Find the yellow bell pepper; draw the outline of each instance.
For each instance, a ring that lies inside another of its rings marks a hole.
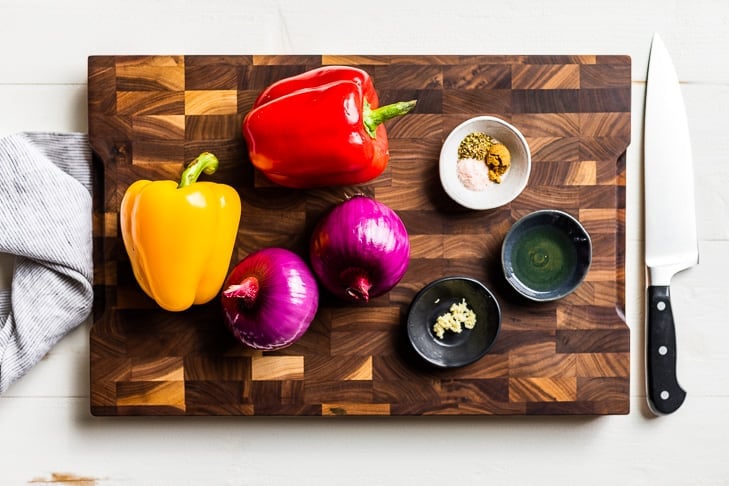
[[[212,175],[217,169],[219,162],[213,154],[206,152],[196,158],[183,173],[179,184],[170,180],[153,181],[139,180],[128,186],[122,201],[120,211],[121,233],[134,275],[141,288],[165,310],[183,311],[195,304],[207,303],[217,295],[227,274],[237,234],[241,210],[240,198],[235,189],[228,185],[211,182],[196,182],[202,171]]]

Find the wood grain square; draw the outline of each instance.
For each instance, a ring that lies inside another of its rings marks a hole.
[[[377,191],[377,200],[388,206],[396,206],[401,210],[409,210],[434,209],[435,202],[432,198],[430,193],[423,190],[422,186],[414,186],[411,184],[397,184],[390,187],[383,187]],[[438,180],[436,174],[431,174],[426,182],[428,187],[434,187]]]
[[[578,218],[592,236],[600,234],[614,237],[619,227],[618,219],[620,219],[622,210],[614,208],[583,208],[579,210]]]
[[[399,322],[401,311],[400,306],[389,306],[385,307],[379,306],[365,309],[348,307],[332,309],[330,315],[330,326],[333,331],[380,331],[391,332],[393,328],[399,326]]]
[[[185,91],[185,71],[184,58],[180,56],[154,56],[150,57],[142,56],[138,57],[131,56],[116,58],[116,88],[120,91]]]
[[[373,78],[377,80],[377,89],[385,91],[403,89],[403,87],[416,90],[439,89],[443,87],[443,71],[441,67],[436,65],[407,65],[390,64],[386,65],[376,65],[369,71]]]
[[[496,89],[510,89],[512,81],[512,69],[510,65],[506,64],[465,64],[461,65],[451,65],[443,67],[443,87],[446,89],[469,90]]]
[[[588,229],[591,237],[592,247],[596,262],[595,266],[597,270],[610,270],[613,272],[617,271],[614,264],[615,260],[615,253],[614,249],[615,243],[615,235],[616,234],[598,231],[591,231]],[[612,261],[612,266],[610,263]]]
[[[388,65],[392,63],[387,56],[369,55],[324,55],[321,59],[321,65],[360,65],[365,66]]]
[[[577,377],[622,377],[629,376],[629,365],[630,361],[628,353],[577,353]]]
[[[580,117],[580,113],[542,113],[514,114],[511,118],[511,123],[517,127],[527,139],[543,138],[548,139],[572,137],[577,137],[581,135],[582,129]]]
[[[238,99],[236,90],[230,89],[228,90],[203,90],[185,91],[184,95],[185,111],[185,115],[237,115]]]
[[[403,88],[398,89],[378,89],[380,106],[384,106],[390,104],[398,102],[416,100],[416,105],[411,112],[413,114],[440,114],[443,110],[443,90],[432,88],[413,88],[409,89]]]
[[[544,209],[545,205],[544,201],[549,200],[551,208],[560,208],[570,214],[575,213],[580,206],[581,195],[580,186],[555,186],[551,185],[537,186],[530,186],[528,185],[519,197],[520,201],[524,210],[522,216],[529,212]]]
[[[185,112],[185,94],[181,91],[118,91],[116,98],[116,112],[120,115],[183,115]]]
[[[414,234],[410,236],[410,257],[416,259],[441,259],[445,257],[445,236],[438,234],[434,235],[426,234]]]
[[[503,334],[512,331],[552,331],[556,329],[557,325],[556,319],[558,310],[556,306],[550,305],[538,306],[534,305],[530,305],[522,300],[514,298],[513,300],[509,300],[505,299],[501,304],[502,312],[502,320],[500,341],[504,338]],[[529,344],[529,341],[525,339],[523,335],[518,334],[513,337],[524,340],[522,346],[526,348]]]
[[[432,406],[436,404],[440,404],[443,399],[441,392],[441,385],[439,380],[379,380],[372,382],[372,398],[375,402],[398,403],[405,403],[428,404]]]
[[[540,65],[558,65],[562,64],[571,65],[581,65],[585,64],[590,65],[597,63],[598,56],[592,55],[530,55],[528,56],[524,56],[521,63],[531,65],[531,64]]]
[[[148,381],[116,382],[116,405],[121,406],[167,406],[184,411],[186,406],[185,397],[185,381]]]
[[[92,380],[97,380],[101,382],[105,382],[114,383],[124,381],[130,381],[131,376],[132,360],[125,357],[120,357],[116,358],[108,358],[102,362],[99,363],[91,368],[90,373]]]
[[[564,64],[550,65],[542,64],[534,65],[514,64],[512,67],[512,75],[511,88],[519,90],[523,90],[576,89],[580,87],[580,66],[575,64]]]
[[[237,90],[239,83],[239,74],[241,71],[241,66],[236,63],[226,62],[225,58],[217,59],[213,56],[201,56],[203,59],[196,59],[196,56],[186,56],[185,83],[185,90],[192,90],[204,89],[211,90]],[[244,63],[245,66],[249,65]]]
[[[606,63],[586,64],[580,66],[580,88],[594,88],[598,89],[614,87],[620,88],[630,84],[631,80],[631,66],[629,62],[620,62],[620,59],[613,59]]]
[[[629,137],[630,131],[624,129],[630,126],[630,112],[608,112],[606,113],[581,113],[577,115],[579,119],[580,135],[584,137],[609,137],[616,132],[624,134]]]
[[[630,112],[631,90],[629,86],[622,86],[624,87],[592,89],[583,89],[579,90],[579,112],[586,113],[615,112]]]
[[[557,353],[575,353],[579,352],[598,353],[625,353],[630,351],[630,338],[616,326],[616,329],[586,329],[574,330],[570,329],[557,331]]]
[[[275,415],[286,414],[285,410],[291,407],[295,409],[306,404],[305,391],[303,386],[304,382],[300,380],[289,381],[281,380],[261,380],[247,383],[244,392],[244,397],[255,405],[256,414],[260,413],[259,411],[260,407],[264,407],[268,409],[268,415]]]
[[[421,161],[430,157],[424,157],[424,153],[438,157],[444,133],[442,129],[442,121],[440,116],[433,114],[413,113],[409,116],[396,118],[387,124],[386,129],[390,143],[390,152],[395,160],[406,160],[408,155]],[[398,158],[394,156],[393,150],[402,152]]]
[[[507,355],[516,352],[521,349],[539,343],[554,343],[556,334],[556,326],[553,322],[551,325],[552,329],[548,330],[534,329],[529,328],[516,330],[502,328],[493,346],[489,352],[494,354]]]
[[[149,171],[148,179],[153,180],[161,179],[178,180],[185,166],[190,160],[185,158],[184,144],[174,140],[164,139],[145,140],[143,139],[135,144],[132,156],[132,163],[140,169]]]
[[[213,380],[187,380],[185,392],[186,406],[186,412],[192,415],[208,415],[214,411],[221,415],[253,415],[253,405],[244,396],[244,383],[239,381]]]
[[[619,401],[624,401],[629,392],[629,381],[623,378],[603,377],[598,378],[578,378],[577,385],[577,400],[596,403],[602,402]]]
[[[581,143],[579,137],[529,137],[527,140],[532,156],[532,162],[575,162],[589,159],[582,157],[581,148]],[[538,170],[535,170],[536,175],[539,175]]]
[[[304,380],[304,356],[257,356],[252,358],[251,365],[251,378],[253,381],[276,380]]]
[[[579,330],[608,329],[620,329],[624,323],[618,312],[614,309],[593,305],[573,306],[569,308],[561,308],[557,310],[556,320],[558,329]],[[599,321],[599,325],[594,323]]]
[[[317,376],[326,381],[358,381],[363,380],[368,381],[373,379],[373,375],[372,356],[334,356],[330,357],[318,356],[311,356],[306,358],[305,364],[306,372]]]
[[[615,275],[615,280],[609,281],[595,281],[590,283],[593,289],[593,296],[591,304],[598,306],[608,306],[610,302],[614,302],[616,298],[615,296],[624,294],[624,287],[619,283],[622,277],[617,271]],[[624,315],[624,308],[620,310]]]
[[[118,213],[114,212],[107,213],[103,213],[103,228],[94,227],[94,231],[97,232],[96,234],[102,234],[106,237],[111,238],[117,237],[118,223]],[[94,218],[95,223],[98,218]],[[99,231],[102,233],[97,233]]]
[[[555,89],[545,90],[523,89],[515,89],[511,91],[511,112],[516,113],[558,113],[562,112],[575,113],[580,112],[580,91],[576,89]]]
[[[576,401],[577,397],[577,377],[563,377],[559,378],[509,378],[509,401],[514,402],[569,402]]]
[[[471,90],[449,89],[443,89],[442,112],[444,115],[460,113],[491,114],[497,114],[515,112],[521,112],[513,108],[513,91],[506,89],[475,89]]]
[[[397,344],[392,333],[387,331],[361,331],[332,331],[330,337],[330,352],[332,356],[369,356],[375,354],[380,355],[395,354],[397,351]]]
[[[465,379],[443,380],[440,384],[441,401],[460,404],[466,402],[478,403],[499,402],[503,403],[509,401],[509,381],[505,378],[497,378],[495,379],[489,379],[475,380]]]
[[[183,381],[185,376],[183,359],[179,357],[165,357],[152,359],[146,358],[132,358],[129,381]]]
[[[114,59],[111,57],[101,57],[91,56],[88,61],[88,98],[89,102],[88,107],[89,116],[96,114],[114,115],[116,109],[116,72]]]
[[[535,161],[535,165],[539,164],[538,170],[534,170],[533,175],[530,175],[530,182],[535,185],[546,186],[568,185],[569,186],[592,186],[596,185],[597,179],[597,163],[593,161],[563,162],[557,162]]]
[[[184,133],[183,138],[190,140],[200,140],[211,141],[235,138],[240,131],[242,126],[242,118],[236,114],[228,115],[189,115],[184,117]]]
[[[143,115],[132,117],[132,133],[135,138],[139,140],[153,140],[160,139],[177,140],[181,142],[185,141],[185,119],[184,115]]]
[[[324,60],[324,56],[316,55],[254,55],[249,57],[252,60],[251,64],[253,67],[264,66],[284,66],[288,65],[301,67],[300,66],[316,65],[325,64]],[[231,57],[234,59],[239,57],[237,56],[224,56],[225,59]],[[247,62],[249,58],[244,56],[244,57]]]
[[[300,74],[306,71],[315,65],[299,64],[294,63],[288,64],[267,64],[263,63],[259,64],[254,58],[254,64],[242,73],[239,82],[238,91],[247,90],[258,93],[277,80]]]
[[[242,206],[242,214],[246,214],[248,217],[244,222],[239,234],[242,240],[247,234],[254,233],[268,234],[272,233],[271,229],[276,228],[275,233],[288,235],[295,234],[299,234],[306,230],[306,213],[302,211],[289,210],[283,209],[263,209],[244,203]]]
[[[199,356],[184,356],[184,376],[186,381],[204,381],[217,382],[248,381],[252,379],[251,374],[251,356],[229,356],[207,357]]]
[[[330,402],[341,402],[345,396],[348,401],[362,403],[374,403],[385,402],[374,398],[373,385],[372,381],[364,380],[353,380],[343,381],[339,380],[329,381],[323,381],[315,380],[313,381],[307,381],[303,396],[305,403],[315,403],[320,404]]]
[[[358,416],[364,415],[369,416],[385,416],[390,415],[390,403],[357,403],[347,402],[345,403],[322,403],[322,415],[326,415],[343,416],[343,415]]]
[[[546,342],[532,345],[520,349],[518,353],[510,353],[509,358],[509,377],[548,377],[548,378],[577,376],[577,359],[575,354],[563,353],[555,354],[556,346],[554,342]]]

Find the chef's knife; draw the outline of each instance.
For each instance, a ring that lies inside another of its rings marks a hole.
[[[645,261],[647,269],[646,354],[647,393],[649,407],[657,414],[667,414],[679,409],[687,394],[679,385],[676,374],[676,335],[670,296],[670,283],[674,274],[698,263],[698,252],[694,192],[693,164],[686,113],[676,73],[669,55],[660,37],[656,34],[652,41],[647,79],[644,131],[645,231]]]

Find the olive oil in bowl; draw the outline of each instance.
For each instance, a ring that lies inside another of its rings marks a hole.
[[[550,226],[536,226],[525,231],[521,238],[516,242],[511,254],[511,263],[515,273],[525,286],[539,292],[547,292],[557,287],[561,287],[569,283],[576,269],[577,251],[567,235],[557,228]]]
[[[591,242],[588,234],[576,219],[564,212],[553,210],[544,210],[529,214],[514,224],[505,239],[502,249],[502,263],[506,279],[519,293],[532,300],[547,301],[564,297],[573,291],[583,280],[589,268],[591,259]]]

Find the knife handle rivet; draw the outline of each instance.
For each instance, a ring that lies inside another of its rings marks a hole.
[[[668,353],[668,348],[665,346],[660,346],[658,349],[658,351],[659,355],[664,356]]]
[[[663,301],[658,301],[656,305],[657,310],[660,311],[664,311],[666,308],[666,303]]]
[[[664,390],[660,392],[660,397],[662,400],[666,400],[670,397],[670,393],[669,392]]]

